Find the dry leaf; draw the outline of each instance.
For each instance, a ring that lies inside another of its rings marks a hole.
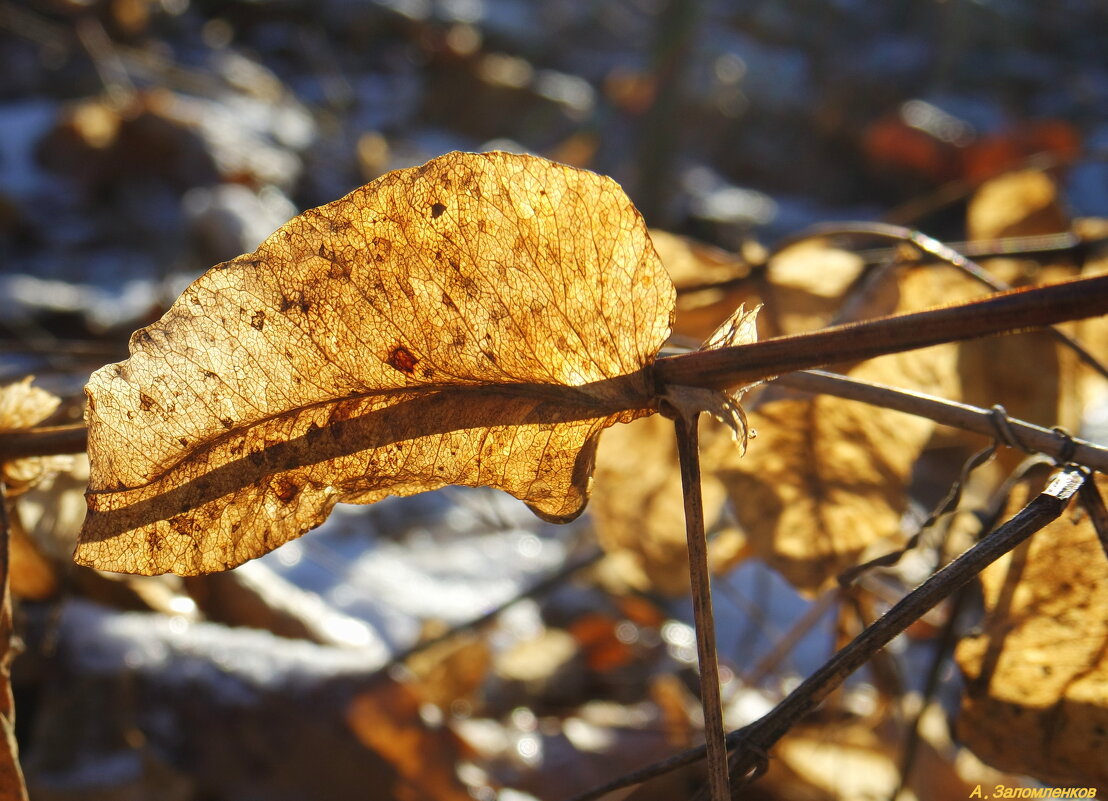
[[[958,722],[958,737],[987,763],[1004,770],[1035,776],[1048,784],[1108,785],[1108,600],[1108,562],[1088,516],[1074,524],[1069,513],[1037,532],[1029,542],[984,570],[981,576],[988,616],[980,634],[962,639],[955,656],[969,683]],[[1030,496],[1026,484],[1014,491],[1005,517],[1014,514]],[[1096,477],[1101,493],[1108,491],[1108,478]]]
[[[1068,218],[1064,210],[1056,183],[1042,170],[1024,170],[1007,173],[984,183],[974,194],[967,211],[967,233],[971,239],[997,239],[1005,237],[1047,234],[1066,231],[1069,227]]]
[[[775,254],[766,267],[767,280],[763,288],[763,301],[767,306],[762,316],[763,336],[774,336],[818,329],[830,323],[850,288],[861,276],[865,265],[861,255],[831,246],[824,240],[809,239],[790,246]]]
[[[9,550],[11,571],[10,582],[11,591],[16,597],[33,600],[43,600],[54,596],[57,592],[59,582],[53,563],[46,557],[31,538],[22,524],[19,506],[9,511]]]
[[[655,591],[673,596],[689,592],[688,558],[683,505],[673,422],[658,415],[607,431],[598,448],[596,464],[596,486],[589,506],[596,528],[599,541],[607,554],[600,573],[608,585],[621,590]],[[722,485],[709,469],[702,472],[702,491],[706,526],[710,532],[718,527],[726,495]],[[709,553],[713,569],[718,570],[735,562],[742,541],[732,527],[709,540]],[[704,425],[701,432],[702,460],[705,466],[711,464],[722,449],[735,449],[729,432],[720,426]]]
[[[677,311],[674,334],[699,342],[711,334],[732,311],[744,303],[750,306],[757,306],[754,281],[741,281],[748,278],[751,272],[749,262],[745,255],[734,254],[685,237],[652,228],[650,235],[659,256],[678,292]]]
[[[463,744],[448,728],[428,726],[420,715],[421,700],[418,693],[402,684],[386,681],[357,695],[347,709],[347,723],[354,735],[367,747],[388,761],[398,773],[398,780],[386,796],[403,801],[471,801],[471,797],[456,775],[456,764]]]
[[[1108,364],[1108,314],[1078,322],[1074,325],[1076,333],[1084,346],[1103,364]],[[1108,219],[1087,218],[1074,221],[1073,230],[1085,241],[1108,237]],[[1108,250],[1101,248],[1087,259],[1080,274],[1085,277],[1101,274],[1108,272]],[[1104,378],[1082,365],[1083,372],[1087,380],[1082,382],[1083,398],[1087,400],[1105,391]]]
[[[528,156],[454,153],[383,177],[344,198],[294,218],[252,253],[215,267],[191,285],[160,321],[132,336],[130,360],[98,370],[89,381],[90,509],[75,558],[99,569],[190,574],[231,568],[317,526],[337,501],[364,503],[453,484],[493,486],[514,494],[547,519],[566,521],[583,509],[597,434],[608,425],[649,413],[653,389],[641,368],[652,362],[672,323],[673,292],[635,208],[612,180]]]
[[[405,663],[415,679],[415,688],[424,700],[448,711],[454,702],[472,700],[488,675],[492,661],[488,642],[472,631],[456,633],[446,640],[422,649],[408,656]],[[441,636],[447,629],[446,625],[438,621],[424,625],[423,636],[427,638]]]
[[[828,396],[771,399],[749,413],[750,426],[758,435],[744,459],[724,451],[714,471],[728,489],[737,517],[751,549],[801,591],[816,593],[857,560],[872,543],[888,539],[891,546],[901,534],[900,520],[907,505],[906,488],[914,463],[933,433],[934,423],[923,418]],[[953,385],[955,346],[942,346],[890,355],[865,362],[848,371],[855,378],[948,396],[957,393]],[[903,272],[898,280],[886,282],[863,311],[866,317],[934,305],[943,292],[943,276],[926,267]]]
[[[28,376],[21,381],[0,388],[0,432],[32,428],[53,414],[62,400],[46,390],[32,386],[33,376]],[[18,493],[34,485],[53,472],[66,469],[70,463],[69,457],[62,456],[22,458],[0,463],[0,477],[10,493]]]
[[[760,781],[771,798],[812,801],[839,801],[843,799],[866,801],[892,798],[901,781],[900,767],[903,733],[872,718],[850,718],[794,727],[775,747],[767,775]],[[947,754],[935,749],[926,737],[917,743],[916,764],[904,793],[894,797],[922,801],[948,801],[970,798],[975,785],[959,777]]]
[[[961,343],[959,360],[963,402],[987,408],[1001,402],[1011,416],[1046,426],[1060,425],[1074,429],[1080,422],[1081,410],[1076,385],[1077,357],[1043,330]],[[967,234],[973,239],[988,240],[1011,236],[1026,236],[1063,232],[1070,229],[1058,188],[1050,177],[1039,171],[1023,171],[1005,175],[984,184],[972,198],[967,213]],[[1035,261],[1015,259],[989,259],[981,265],[994,275],[1015,287],[1063,280],[1075,274],[1072,266],[1041,266]],[[963,279],[951,281],[951,301],[979,296],[988,290]],[[1011,468],[1023,456],[1020,452],[1002,453],[1002,463]]]

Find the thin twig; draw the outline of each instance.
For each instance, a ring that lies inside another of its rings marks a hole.
[[[1088,515],[1107,558],[1108,556],[1108,509],[1106,509],[1104,501],[1094,480],[1090,479],[1083,484],[1080,491],[1080,500],[1085,510]]]
[[[896,801],[909,785],[918,754],[922,718],[930,706],[939,688],[941,681],[942,669],[958,641],[958,623],[963,611],[967,608],[971,592],[964,587],[955,597],[949,614],[935,643],[935,649],[928,667],[919,706],[908,725],[900,761],[898,786],[889,797],[889,801]]]
[[[716,389],[736,387],[798,370],[871,358],[875,356],[1002,333],[1019,331],[1108,313],[1108,274],[1001,293],[968,303],[854,323],[737,346],[698,351],[658,359],[654,366],[655,382],[661,388],[678,385]]]
[[[1095,316],[1108,312],[1108,274],[1038,287],[1011,291],[964,304],[832,327],[814,332],[783,337],[742,345],[694,352],[660,358],[651,367],[660,398],[668,386],[680,385],[713,389],[725,389],[764,380],[798,370],[875,357],[884,354]],[[77,452],[85,449],[88,436],[81,425],[0,433],[0,459]]]
[[[881,384],[861,381],[837,374],[813,370],[782,376],[775,382],[797,390],[822,393],[883,407],[930,419],[936,422],[1004,441],[997,428],[998,410],[988,410],[922,393],[899,389]],[[1005,425],[1019,446],[1060,460],[1084,465],[1102,472],[1108,472],[1108,448],[1063,433],[1010,417],[1004,416]]]
[[[679,461],[689,557],[690,580],[697,645],[701,697],[708,762],[709,789],[712,801],[729,801],[728,759],[722,708],[716,642],[701,488],[698,435],[699,413],[686,417],[679,412],[674,419]]]
[[[868,223],[829,223],[813,226],[787,241],[796,241],[813,236],[842,235],[860,235],[894,240],[909,243],[921,252],[949,265],[995,291],[1009,291],[1011,286],[993,275],[961,252],[919,231],[886,223],[872,222]],[[1108,371],[1081,343],[1061,330],[1051,326],[1046,330],[1058,341],[1076,353],[1081,360],[1107,379]]]
[[[852,584],[859,576],[875,568],[894,566],[909,552],[917,548],[926,534],[942,517],[955,511],[960,503],[963,490],[973,471],[993,458],[1000,443],[994,442],[973,454],[964,462],[958,478],[952,484],[947,494],[924,521],[918,526],[916,531],[901,548],[845,570],[838,577],[839,585],[846,586]]]
[[[969,582],[982,570],[1060,515],[1085,478],[1084,473],[1074,468],[1066,468],[1057,473],[1046,489],[1012,518],[922,583],[829,660],[761,719],[728,735],[728,745],[737,749],[731,759],[731,775],[740,781],[764,765],[765,751],[774,744],[801,718],[815,708],[852,673],[896,636],[945,598]],[[706,751],[704,747],[690,749],[572,797],[569,801],[592,801],[618,789],[634,785],[703,759]]]
[[[9,431],[0,433],[0,461],[4,461],[32,456],[45,456],[78,453],[84,452],[87,447],[87,427],[82,423]]]

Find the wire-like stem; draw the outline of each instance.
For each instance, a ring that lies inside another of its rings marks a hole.
[[[764,765],[765,753],[800,719],[814,709],[851,674],[894,638],[941,601],[969,582],[985,568],[1062,514],[1070,499],[1087,477],[1079,469],[1067,468],[1058,473],[1043,492],[1034,498],[1017,514],[926,580],[831,658],[761,719],[728,735],[728,743],[734,750],[730,766],[730,775],[740,782]],[[702,747],[687,750],[573,797],[570,801],[592,801],[618,789],[634,785],[703,759],[707,750]]]
[[[701,698],[708,763],[709,790],[712,801],[729,801],[728,757],[722,709],[713,608],[704,521],[699,458],[698,413],[687,418],[679,412],[674,418],[679,460],[689,558],[690,580],[697,645]]]
[[[922,393],[900,389],[881,384],[862,381],[838,374],[812,370],[781,376],[774,383],[803,391],[828,394],[930,419],[941,424],[973,432],[1049,456],[1062,461],[1069,461],[1108,473],[1108,448],[1005,415],[1001,409],[988,410]],[[1016,441],[1009,443],[1003,441],[1006,434]],[[1002,421],[1003,428],[997,428]]]

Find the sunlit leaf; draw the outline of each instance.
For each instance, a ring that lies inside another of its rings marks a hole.
[[[1075,523],[1067,514],[1036,533],[1031,541],[986,569],[981,575],[987,614],[981,633],[962,639],[955,654],[968,683],[958,724],[958,737],[986,762],[1001,769],[1032,775],[1051,784],[1104,785],[1108,782],[1108,642],[1108,562],[1088,516]],[[1007,513],[1012,515],[1027,500],[1028,490],[1023,485],[1014,492]],[[1101,494],[1108,490],[1108,479],[1096,478]]]
[[[583,509],[597,434],[612,423],[649,413],[654,390],[644,371],[670,331],[674,294],[635,208],[612,180],[524,155],[448,154],[419,167],[391,173],[333,203],[304,213],[277,231],[253,253],[215,267],[189,287],[160,321],[132,336],[130,359],[98,370],[89,381],[90,509],[75,558],[98,568],[133,572],[190,574],[231,568],[317,526],[337,501],[366,503],[452,484],[493,486],[515,494],[548,520],[567,520]]]

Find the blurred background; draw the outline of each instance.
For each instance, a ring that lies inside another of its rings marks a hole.
[[[852,219],[892,221],[947,239],[963,238],[966,201],[984,180],[1029,162],[1050,168],[1070,216],[1108,216],[1108,62],[1103,55],[1108,6],[1101,2],[1013,0],[543,0],[0,0],[0,384],[30,376],[63,399],[50,423],[80,420],[83,383],[92,369],[126,357],[126,336],[159,316],[188,282],[212,265],[247,251],[297,212],[332,200],[379,175],[454,150],[523,150],[610,175],[623,185],[651,225],[746,256],[818,222]],[[649,588],[617,592],[590,573],[600,559],[588,518],[568,527],[546,527],[509,498],[490,492],[453,490],[338,511],[321,530],[231,574],[180,581],[110,577],[76,570],[67,559],[84,506],[80,458],[52,481],[21,496],[19,526],[28,531],[42,576],[21,590],[17,626],[26,644],[15,666],[19,739],[33,799],[82,799],[559,799],[698,741],[693,638],[687,601]],[[735,726],[755,718],[827,656],[844,635],[837,596],[802,597],[757,561],[746,561],[716,583],[729,720]],[[887,696],[919,685],[918,655],[932,629],[855,682],[834,707],[844,733],[800,732],[755,798],[885,798],[897,793],[901,764],[894,737],[867,719]],[[903,798],[961,798],[989,769],[965,761],[939,725],[917,759],[930,765]],[[694,769],[639,791],[637,799],[680,797],[700,779]],[[476,619],[481,625],[431,647],[429,638]],[[848,774],[866,778],[858,787],[835,784]],[[776,647],[790,630],[792,651]]]

